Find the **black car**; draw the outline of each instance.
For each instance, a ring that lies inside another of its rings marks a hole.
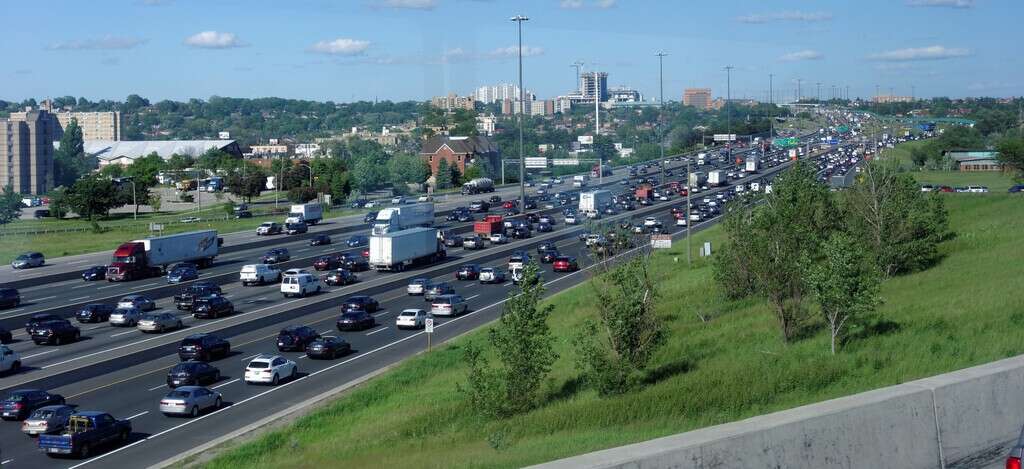
[[[235,212],[235,218],[238,219],[245,219],[252,218],[253,216],[252,212],[248,210],[241,210]]]
[[[456,221],[461,216],[468,213],[468,208],[464,207],[455,207],[446,217],[446,221]]]
[[[369,240],[368,236],[362,235],[354,235],[349,237],[346,241],[346,245],[349,247],[355,247],[364,246],[368,244]]]
[[[81,275],[84,281],[89,281],[104,280],[106,275],[107,270],[107,266],[93,266],[85,270]]]
[[[222,316],[230,315],[235,312],[233,304],[228,299],[218,295],[212,295],[196,299],[192,306],[193,317],[198,318],[218,318]]]
[[[470,212],[460,212],[457,217],[455,221],[462,222],[468,222],[473,221],[475,220],[473,216]]]
[[[376,324],[374,317],[368,312],[362,309],[348,309],[337,319],[336,326],[339,331],[352,330],[362,330],[374,327]]]
[[[492,204],[497,204],[502,202],[502,198],[497,195],[493,195],[489,198],[489,202]]]
[[[544,251],[540,253],[540,262],[546,264],[550,264],[554,262],[556,258],[562,256],[557,249],[552,248]]]
[[[380,307],[378,301],[369,296],[363,295],[355,295],[357,296],[352,296],[345,300],[342,306],[343,310],[348,309],[361,309],[370,313],[378,311]]]
[[[42,313],[31,316],[25,325],[26,333],[32,335],[35,327],[43,323],[51,321],[59,320],[63,320],[63,318],[54,314],[50,313]]]
[[[464,241],[462,235],[452,235],[444,238],[444,245],[447,247],[458,247],[462,246]]]
[[[377,217],[378,213],[377,211],[369,211],[364,217],[363,222],[369,224],[373,223]]]
[[[12,332],[3,327],[0,327],[0,343],[5,344],[11,343],[13,340]]]
[[[369,270],[369,264],[367,258],[350,253],[345,253],[341,255],[341,266],[350,271],[365,271]]]
[[[199,299],[222,294],[222,290],[220,286],[210,282],[205,281],[203,282],[197,282],[184,289],[173,297],[177,310],[191,310],[195,302]]]
[[[221,374],[219,369],[207,363],[200,361],[186,361],[176,365],[169,370],[166,381],[168,387],[173,389],[182,386],[200,386],[217,382],[221,379]]]
[[[90,323],[105,322],[109,320],[110,315],[115,309],[114,305],[100,304],[87,304],[74,314],[76,319],[79,323]]]
[[[531,224],[540,222],[539,221],[540,216],[536,213],[532,212],[531,213],[527,213],[524,218]]]
[[[454,277],[458,280],[477,280],[479,277],[480,269],[479,265],[475,264],[468,264],[461,266],[456,272]]]
[[[17,289],[11,288],[0,288],[0,305],[7,308],[12,308],[20,306],[20,295]]]
[[[285,228],[288,235],[292,235],[306,233],[308,232],[308,225],[304,222],[300,222],[294,223],[286,223]]]
[[[26,418],[39,408],[52,405],[65,405],[65,398],[58,394],[51,394],[46,391],[37,389],[21,389],[12,391],[0,404],[2,411],[1,417],[5,420],[22,420]]]
[[[356,275],[350,271],[345,269],[337,269],[327,274],[323,277],[323,282],[328,285],[335,286],[342,286],[352,284],[358,281],[358,279]]]
[[[183,361],[193,360],[210,361],[215,357],[223,358],[229,355],[230,351],[230,342],[212,334],[203,333],[189,336],[183,339],[179,346],[178,351],[179,358]]]
[[[323,234],[319,234],[312,237],[309,244],[311,246],[316,246],[329,245],[333,243],[329,235]]]
[[[261,257],[261,263],[268,264],[274,264],[284,262],[290,260],[290,255],[289,251],[285,248],[276,248],[270,250],[265,254]]]
[[[527,199],[524,205],[524,210],[536,209],[537,208],[537,204],[535,200],[531,199]]]
[[[351,353],[351,346],[348,342],[341,338],[333,336],[324,336],[310,343],[306,348],[306,354],[310,359],[323,358],[327,358],[331,359]]]
[[[469,209],[471,211],[480,213],[481,212],[486,212],[490,210],[490,205],[487,201],[481,200],[471,203]]]
[[[554,229],[552,225],[548,223],[539,223],[537,227],[537,231],[540,232],[552,232]]]
[[[308,344],[321,337],[314,329],[307,326],[290,326],[281,330],[278,335],[276,344],[279,351],[303,351]]]
[[[531,237],[531,233],[529,229],[522,226],[514,228],[511,232],[511,237],[517,239],[526,239]]]

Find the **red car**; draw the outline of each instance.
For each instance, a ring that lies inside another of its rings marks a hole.
[[[579,269],[576,259],[571,257],[565,256],[560,256],[554,261],[553,266],[553,271],[558,272],[573,272]]]
[[[477,264],[468,264],[460,267],[458,271],[455,274],[455,278],[458,280],[479,280],[480,268]]]
[[[313,266],[317,271],[322,271],[336,269],[341,267],[341,260],[338,256],[332,255],[326,256],[320,256],[314,261]]]
[[[511,200],[507,200],[502,204],[502,208],[507,209],[512,209],[516,207],[516,201]]]

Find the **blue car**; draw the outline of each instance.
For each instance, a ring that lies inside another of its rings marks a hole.
[[[82,275],[83,280],[88,281],[104,280],[107,270],[107,266],[93,266],[84,271]]]
[[[167,275],[167,283],[179,283],[198,279],[198,273],[196,269],[184,267],[186,268],[179,268],[171,270]]]
[[[1017,193],[1024,192],[1024,184],[1019,184],[1017,185],[1011,186],[1008,190],[1009,193]]]
[[[361,235],[354,235],[349,237],[346,243],[348,247],[358,247],[367,245],[369,240],[367,236]]]

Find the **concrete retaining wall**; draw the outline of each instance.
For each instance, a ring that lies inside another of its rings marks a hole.
[[[642,469],[652,468],[904,468],[977,467],[1002,458],[1019,433],[1024,420],[1024,355],[992,363],[899,385],[631,445],[599,451],[539,465],[534,468],[556,469],[585,467]]]

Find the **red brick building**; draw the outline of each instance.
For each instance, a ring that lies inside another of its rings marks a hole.
[[[460,137],[436,136],[428,140],[422,145],[420,155],[430,166],[431,174],[436,174],[441,159],[447,160],[449,165],[457,167],[460,173],[464,173],[467,164],[480,163],[486,159],[491,169],[496,170],[500,164],[500,153],[497,145],[490,138],[483,136]]]

